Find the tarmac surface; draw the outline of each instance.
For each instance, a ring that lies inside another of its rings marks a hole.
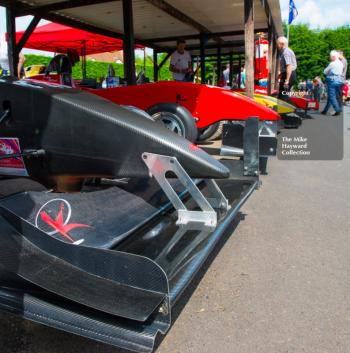
[[[276,158],[269,161],[268,169],[269,175],[262,177],[263,186],[252,195],[242,209],[231,236],[223,241],[216,254],[182,298],[174,313],[174,324],[164,339],[158,342],[156,353],[350,353],[350,121],[350,108],[346,108],[344,123],[344,159],[340,161],[283,161]],[[0,314],[0,353],[127,353],[120,350],[82,338],[24,321],[5,314]]]

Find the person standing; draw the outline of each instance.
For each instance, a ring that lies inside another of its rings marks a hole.
[[[7,42],[2,40],[0,42],[0,66],[1,72],[2,70],[1,76],[8,76],[9,74],[9,68],[8,51]]]
[[[345,84],[346,80],[347,71],[348,65],[347,60],[344,56],[343,51],[339,50],[338,51],[339,55],[339,59],[342,63],[343,64],[342,79],[343,84],[339,87],[338,97],[338,101],[341,109],[342,109],[343,101],[342,97],[343,95],[343,88]]]
[[[169,70],[173,73],[173,79],[176,81],[187,81],[186,78],[192,71],[192,63],[191,56],[189,52],[185,50],[186,46],[186,43],[184,39],[180,39],[177,41],[177,45],[176,49],[172,55],[171,58]]]
[[[325,89],[324,84],[321,78],[319,77],[321,76],[316,76],[315,78],[318,82],[320,94],[320,100],[323,99],[325,99]]]
[[[240,72],[237,76],[236,83],[239,88],[244,89],[245,89],[246,76],[246,72],[245,67],[241,67],[241,71]]]
[[[280,52],[279,59],[280,67],[279,65],[280,70],[279,77],[280,81],[279,86],[279,91],[278,98],[285,100],[289,100],[288,94],[296,81],[296,76],[297,62],[296,57],[292,49],[288,48],[288,39],[285,37],[279,37],[277,40],[277,46]]]
[[[7,41],[4,40],[0,40],[0,68],[2,71],[1,76],[7,76],[11,74],[10,71],[8,55],[8,46]],[[21,76],[21,72],[25,61],[25,56],[21,53],[19,53],[17,72],[16,74],[18,78],[19,77]]]
[[[335,112],[333,116],[341,115],[341,108],[339,104],[338,98],[338,94],[343,84],[342,78],[343,70],[343,65],[339,58],[339,52],[333,49],[330,53],[330,58],[331,62],[324,71],[326,77],[327,91],[327,103],[321,114],[326,115],[330,107],[333,106]]]
[[[343,101],[343,105],[346,105],[347,103],[349,92],[349,82],[347,81],[346,80],[344,86],[343,84],[342,95]]]
[[[343,51],[339,50],[341,51],[337,51],[339,52],[339,59],[342,63],[343,64],[342,79],[345,84],[347,74],[348,64],[347,60],[344,56]]]
[[[313,86],[312,91],[312,98],[320,102],[320,98],[321,94],[320,91],[320,84],[316,77],[312,82]]]
[[[222,74],[224,82],[225,82],[225,86],[229,85],[230,81],[230,75],[231,77],[230,69],[230,65],[228,64],[226,64],[225,70],[223,70]]]
[[[313,81],[310,80],[312,79],[307,79],[306,84],[306,90],[308,94],[311,94],[313,87]]]

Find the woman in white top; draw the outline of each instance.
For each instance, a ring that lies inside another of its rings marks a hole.
[[[321,113],[322,114],[326,115],[331,104],[336,112],[332,116],[341,115],[341,108],[337,99],[340,90],[342,86],[342,79],[343,65],[339,58],[339,53],[333,49],[330,53],[330,58],[331,62],[324,71],[325,76],[326,74],[327,94],[327,103],[325,107]]]
[[[2,72],[0,76],[5,76],[10,75],[9,61],[8,58],[8,46],[6,41],[1,39],[0,44],[0,68]],[[17,76],[20,77],[21,75],[21,71],[25,61],[25,56],[21,53],[20,52],[17,70]]]

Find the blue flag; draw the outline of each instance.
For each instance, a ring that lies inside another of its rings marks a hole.
[[[297,17],[298,13],[297,9],[293,0],[290,0],[289,5],[289,19],[288,24],[290,25],[296,17]]]

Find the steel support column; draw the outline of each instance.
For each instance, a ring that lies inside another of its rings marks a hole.
[[[17,69],[18,71],[18,54],[16,46],[16,24],[15,9],[13,5],[8,6],[10,7],[6,7],[6,27],[8,38],[8,49],[9,69],[10,73],[13,77],[18,75]]]
[[[273,72],[274,68],[273,53],[274,41],[275,43],[274,36],[274,32],[271,19],[271,15],[269,15],[268,24],[268,40],[269,44],[268,59],[268,87],[268,95],[271,95],[272,87],[274,83],[274,74]]]
[[[163,59],[158,66],[158,71],[160,70],[171,56],[172,53],[169,52]]]
[[[242,59],[240,54],[239,57],[239,66],[238,81],[238,87],[241,88],[241,83],[242,73],[241,68],[242,70]]]
[[[158,80],[158,51],[154,50],[153,51],[153,78],[154,82],[157,82]]]
[[[222,64],[221,55],[221,48],[222,47],[218,46],[217,51],[217,84],[218,84],[221,78],[222,72],[222,67],[221,69]]]
[[[229,67],[230,73],[229,80],[229,84],[232,88],[233,80],[233,53],[230,53],[229,60]]]
[[[254,0],[244,0],[245,27],[245,59],[246,81],[246,90],[247,96],[252,98],[254,93],[254,33]]]
[[[200,52],[201,66],[200,64],[201,72],[201,83],[204,84],[206,83],[206,77],[205,58],[205,52],[206,38],[205,34],[201,34],[200,39]]]
[[[36,28],[41,19],[41,17],[37,15],[35,16],[34,16],[32,20],[22,36],[16,46],[17,53],[20,53],[21,51]]]
[[[136,84],[135,65],[135,54],[134,50],[135,44],[134,32],[133,19],[133,15],[132,0],[122,0],[123,10],[124,34],[124,41],[123,45],[124,55],[124,74],[127,84],[130,85]]]
[[[83,41],[81,51],[81,56],[82,72],[83,78],[85,79],[87,75],[86,60],[86,41]]]
[[[276,41],[276,37],[274,40],[273,61],[275,70],[274,73],[274,89],[278,89],[279,81],[279,71],[280,69],[279,55]]]

